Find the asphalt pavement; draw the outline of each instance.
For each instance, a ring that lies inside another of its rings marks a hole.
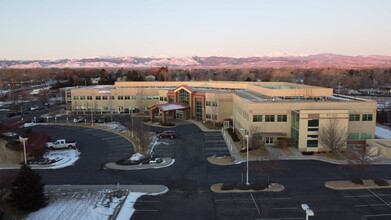
[[[337,165],[319,161],[309,160],[281,161],[285,169],[279,173],[271,174],[271,181],[284,185],[285,191],[277,193],[266,192],[248,193],[236,193],[218,194],[211,192],[209,187],[214,183],[242,181],[245,171],[245,163],[228,166],[216,166],[209,163],[206,159],[208,154],[205,143],[206,134],[193,124],[186,124],[172,128],[179,134],[177,139],[168,141],[166,146],[173,149],[174,164],[166,168],[129,171],[121,171],[104,169],[103,165],[114,158],[112,152],[116,152],[115,146],[123,144],[121,137],[109,132],[98,132],[91,128],[56,126],[39,126],[32,129],[48,131],[50,136],[77,140],[81,156],[74,166],[56,170],[39,170],[46,184],[55,185],[69,184],[74,185],[114,185],[118,183],[122,185],[166,185],[170,190],[167,194],[156,196],[142,196],[135,205],[136,209],[132,219],[305,219],[305,213],[301,208],[301,204],[307,203],[316,215],[312,219],[391,219],[391,189],[357,190],[332,190],[325,187],[324,183],[329,180],[353,179],[358,174],[343,165]],[[364,178],[389,178],[391,165],[375,165],[365,174]],[[250,181],[263,180],[267,178],[265,174],[256,172],[252,169],[250,161]],[[150,131],[161,132],[166,128],[147,127]],[[129,151],[123,151],[124,157],[132,152],[133,147],[129,146]]]

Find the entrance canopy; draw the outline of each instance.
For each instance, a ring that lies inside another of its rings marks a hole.
[[[164,112],[168,111],[181,110],[187,109],[191,108],[187,105],[183,103],[178,103],[176,102],[174,103],[158,104],[151,107],[151,109],[152,111],[157,108],[161,111]]]
[[[183,103],[173,102],[175,103],[158,104],[151,107],[151,122],[154,122],[155,113],[159,112],[157,111],[159,110],[163,112],[163,114],[162,123],[165,124],[166,122],[166,113],[169,112],[173,111],[190,109],[191,108],[187,105]],[[174,116],[175,118],[175,113]]]

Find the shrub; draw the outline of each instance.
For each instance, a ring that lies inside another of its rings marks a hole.
[[[233,133],[233,129],[232,128],[228,128],[227,131],[230,135],[231,134]]]
[[[374,182],[376,185],[381,186],[389,186],[389,184],[386,180],[382,179],[375,179]]]
[[[300,152],[304,155],[313,155],[315,153],[313,152]]]
[[[6,145],[7,148],[14,151],[21,151],[22,149],[22,144],[21,142],[17,140],[13,140],[13,141],[8,142]]]
[[[359,179],[355,179],[351,180],[351,182],[357,185],[363,185],[364,184],[363,180]]]
[[[251,185],[250,184],[248,185],[245,183],[241,183],[237,184],[236,188],[240,190],[250,190],[251,189]]]
[[[268,186],[267,182],[259,182],[255,183],[251,183],[250,185],[251,189],[256,190],[263,190],[267,188],[268,188]]]
[[[222,191],[227,190],[231,190],[235,189],[235,185],[237,184],[231,183],[223,183],[222,187],[221,185],[221,190],[224,190]]]
[[[168,126],[171,127],[176,125],[173,123],[161,123],[162,126]]]

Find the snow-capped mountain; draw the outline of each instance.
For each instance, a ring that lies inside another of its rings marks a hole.
[[[78,59],[42,60],[0,60],[0,68],[104,68],[108,67],[119,68],[121,67],[136,68],[158,67],[165,66],[172,68],[250,68],[273,67],[277,68],[282,67],[299,67],[303,68],[324,67],[339,67],[343,68],[364,67],[391,67],[391,56],[372,55],[370,56],[347,56],[327,53],[314,55],[294,55],[284,52],[274,52],[265,56],[247,57],[220,57],[216,56],[200,57],[196,56],[190,57],[98,57]]]

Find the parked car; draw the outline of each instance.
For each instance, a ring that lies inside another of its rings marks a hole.
[[[80,116],[73,119],[74,124],[75,123],[85,122],[83,121],[85,121],[84,117]]]
[[[99,123],[104,123],[108,122],[108,119],[105,117],[101,117],[97,119],[96,122]]]
[[[64,139],[59,139],[54,142],[47,142],[46,147],[50,149],[54,149],[67,148],[76,148],[76,141],[67,141]]]
[[[3,137],[7,139],[17,139],[19,136],[19,134],[15,132],[4,132],[0,135]]]
[[[13,117],[18,115],[18,113],[16,112],[9,112],[7,115],[7,117]]]
[[[32,122],[37,123],[42,123],[46,120],[44,118],[38,117],[40,118],[36,118],[32,120]]]
[[[164,131],[158,134],[158,137],[161,138],[170,138],[172,139],[177,137],[177,135],[175,131],[171,130],[166,130],[168,131]]]

